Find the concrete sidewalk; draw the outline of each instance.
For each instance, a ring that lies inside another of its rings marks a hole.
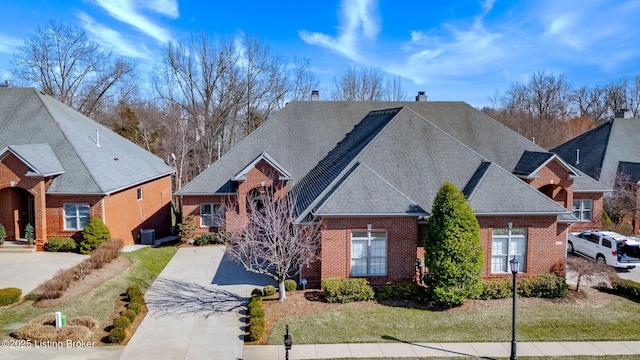
[[[241,359],[243,355],[246,304],[253,288],[273,283],[270,279],[248,273],[238,264],[224,257],[225,248],[221,246],[180,248],[145,294],[149,312],[121,355],[120,359],[201,359],[206,358],[229,359]]]
[[[294,336],[294,344],[289,353],[289,360],[302,359],[361,358],[393,358],[398,357],[409,358],[453,357],[490,358],[510,358],[510,343],[396,343],[296,345]],[[614,341],[610,342],[528,342],[517,343],[517,355],[532,357],[593,356],[611,356],[640,354],[640,341],[621,342]],[[244,346],[244,360],[285,360],[285,351],[283,345],[271,345],[267,346]]]

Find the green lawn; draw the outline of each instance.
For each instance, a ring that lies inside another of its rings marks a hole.
[[[464,311],[440,312],[394,307],[346,308],[311,315],[286,317],[278,322],[266,342],[272,345],[281,345],[286,323],[298,344],[365,343],[388,342],[509,342],[511,338],[511,305],[503,307],[493,307]],[[525,305],[518,307],[517,320],[517,331],[518,341],[593,341],[616,340],[640,340],[640,304],[621,298],[616,298],[604,307],[594,308],[550,304],[541,306]]]
[[[20,323],[24,323],[39,315],[56,311],[61,311],[69,317],[89,315],[102,322],[107,321],[114,308],[114,302],[117,296],[125,291],[129,285],[138,284],[145,290],[154,280],[176,252],[175,247],[146,247],[138,251],[122,254],[132,261],[131,267],[79,299],[63,306],[47,308],[35,308],[32,301],[27,301],[17,306],[10,307],[0,312],[0,338],[4,339],[9,337],[9,333]]]

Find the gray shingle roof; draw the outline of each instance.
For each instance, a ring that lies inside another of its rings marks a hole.
[[[613,122],[608,122],[574,138],[550,150],[552,152],[557,154],[566,161],[579,169],[594,179],[599,179],[612,128]],[[579,163],[576,164],[578,155],[577,149],[579,149]]]
[[[174,170],[161,159],[55,99],[31,88],[8,88],[0,88],[0,147],[29,145],[34,150],[33,144],[48,144],[64,169],[64,173],[55,176],[47,193],[52,194],[108,194],[151,180],[171,174]]]
[[[513,171],[513,174],[521,176],[528,176],[537,170],[541,166],[547,162],[553,155],[552,153],[545,152],[529,151],[525,151],[522,155],[518,163]]]
[[[64,173],[64,168],[55,154],[52,148],[47,144],[30,144],[26,145],[10,145],[5,147],[0,153],[0,159],[7,152],[11,152],[27,165],[30,169],[28,176],[52,176]]]
[[[292,102],[177,193],[181,195],[197,195],[233,192],[234,188],[231,178],[263,152],[267,152],[294,177],[287,185],[299,199],[299,213],[301,217],[313,211],[326,216],[352,214],[417,214],[427,212],[443,182],[448,181],[468,191],[478,212],[502,214],[553,214],[568,213],[565,209],[511,174],[525,151],[544,152],[541,148],[466,104],[459,102]],[[503,191],[508,187],[500,184],[514,185],[518,191]]]
[[[618,176],[625,180],[638,183],[640,180],[640,163],[620,161],[618,167],[617,172]]]

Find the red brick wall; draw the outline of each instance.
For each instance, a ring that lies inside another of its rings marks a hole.
[[[579,232],[587,230],[596,230],[602,228],[603,198],[603,193],[574,193],[574,199],[592,199],[592,221],[588,222],[579,222],[575,223],[570,226],[569,231],[574,232]]]
[[[57,196],[55,195],[49,195],[47,198],[46,207],[47,229],[47,239],[56,236],[68,238],[73,238],[78,240],[82,239],[82,230],[64,230],[64,216],[63,205],[72,203],[79,204],[88,204],[90,207],[90,217],[98,217],[103,220],[102,212],[103,208],[102,197],[98,195],[94,196],[64,195]]]
[[[564,261],[566,258],[566,225],[562,224],[556,224],[556,216],[500,217],[495,217],[479,216],[478,219],[481,229],[481,241],[484,252],[484,260],[485,264],[483,272],[483,278],[507,277],[511,277],[511,273],[499,274],[491,274],[491,256],[492,234],[494,228],[508,228],[508,222],[513,222],[513,228],[527,228],[527,253],[526,270],[522,276],[535,276],[549,272],[556,260],[560,260]]]
[[[132,187],[104,198],[104,206],[105,210],[104,221],[109,228],[113,238],[122,238],[125,242],[125,246],[140,242],[139,237],[140,229],[154,229],[157,239],[170,235],[171,225],[171,180],[169,175],[165,177]],[[137,189],[142,188],[142,200],[137,200]]]
[[[533,187],[543,192],[548,196],[555,200],[556,202],[570,211],[572,210],[573,190],[573,180],[569,178],[569,174],[566,169],[564,169],[558,161],[551,161],[537,173],[540,178],[532,179],[528,179],[527,182]]]
[[[415,275],[415,265],[417,250],[418,225],[415,217],[371,217],[367,218],[324,218],[323,223],[320,274],[321,279],[335,277],[346,278],[350,277],[350,248],[351,230],[367,230],[367,224],[372,224],[372,230],[387,230],[387,276],[379,277],[366,277],[370,282],[376,284],[394,282],[405,279],[413,279]]]
[[[10,152],[0,163],[0,207],[0,218],[7,231],[8,239],[14,239],[20,236],[29,221],[27,205],[25,203],[28,198],[28,194],[32,195],[34,199],[34,209],[33,218],[36,243],[39,249],[43,249],[46,233],[47,224],[46,219],[43,215],[45,211],[45,195],[46,187],[49,184],[48,179],[29,177],[24,176],[30,170],[24,163]],[[24,192],[13,190],[1,191],[4,189],[16,187],[24,190]]]
[[[225,195],[218,195],[214,196],[184,196],[182,200],[182,206],[183,220],[189,215],[194,215],[194,222],[196,226],[196,236],[206,233],[219,231],[221,229],[205,226],[201,226],[200,209],[200,204],[207,203],[222,204],[225,208],[225,217],[228,218],[237,214],[237,206],[235,196]]]

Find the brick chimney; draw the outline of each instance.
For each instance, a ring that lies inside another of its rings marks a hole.
[[[423,101],[426,102],[427,100],[427,96],[425,95],[425,91],[418,91],[418,95],[415,97],[415,101],[419,102]]]
[[[616,118],[620,118],[629,119],[633,118],[633,116],[632,112],[627,109],[618,109],[615,113],[614,117]]]
[[[311,99],[311,101],[318,101],[320,100],[319,91],[317,90],[312,90]]]

